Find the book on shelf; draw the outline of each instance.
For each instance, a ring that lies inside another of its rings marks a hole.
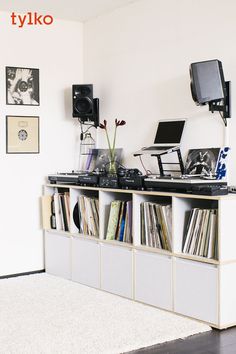
[[[65,195],[63,194],[59,194],[59,199],[61,212],[62,226],[64,231],[69,231],[69,220],[67,218],[66,208],[65,199]]]
[[[132,243],[132,201],[127,201],[115,200],[111,202],[109,216],[106,236],[106,240],[116,240],[122,242]]]
[[[51,210],[50,221],[50,225],[51,229],[56,229],[56,223],[55,208],[54,199],[55,198],[51,197]]]
[[[125,228],[123,241],[128,243],[132,243],[133,242],[132,235],[132,222],[133,224],[132,215],[132,201],[127,201],[126,204],[126,217]]]
[[[65,211],[67,220],[68,230],[69,232],[70,230],[70,201],[69,192],[65,192],[63,196],[64,198]]]
[[[210,223],[209,229],[210,227],[209,234],[209,241],[208,246],[206,250],[206,256],[209,258],[216,258],[218,257],[217,252],[217,214],[216,210],[211,210],[210,216],[210,220],[209,225]]]
[[[183,239],[183,243],[182,248],[183,253],[205,257],[213,259],[217,259],[218,256],[217,251],[218,247],[217,232],[217,209],[207,209],[193,208],[188,214],[188,218],[187,225]]]
[[[198,237],[199,233],[202,214],[202,210],[200,208],[196,213],[196,218],[194,220],[194,226],[193,230],[192,237],[189,247],[189,253],[192,254],[196,254],[196,246],[198,241]]]
[[[79,226],[79,233],[88,234],[88,230],[87,219],[85,213],[85,209],[84,196],[80,196],[78,199],[78,211],[80,223]]]
[[[125,227],[125,223],[127,222],[126,214],[127,216],[126,208],[127,202],[123,202],[123,208],[120,216],[121,220],[120,226],[118,230],[118,240],[122,242],[123,242],[124,238]]]
[[[94,226],[96,231],[97,237],[99,234],[99,206],[98,199],[96,199],[92,198],[91,203],[92,212],[95,226]]]
[[[118,214],[118,222],[117,227],[115,224],[115,235],[114,239],[119,241],[120,239],[121,225],[123,221],[123,217],[124,211],[125,202],[123,201],[122,200],[119,208],[119,210],[117,210]]]
[[[88,231],[87,234],[93,236],[97,236],[97,238],[99,234],[99,230],[97,228],[95,223],[94,210],[92,206],[93,204],[92,198],[84,197],[85,211],[85,217],[87,220]]]
[[[158,248],[166,250],[171,251],[172,235],[172,220],[172,211],[171,205],[162,205],[157,203],[149,202],[144,202],[140,204],[140,218],[141,244],[151,247]]]
[[[97,198],[89,197],[84,195],[80,195],[77,202],[78,208],[77,222],[76,223],[78,230],[78,232],[85,235],[98,237],[99,235],[99,213],[98,200]]]
[[[107,230],[106,239],[109,240],[114,240],[116,236],[116,231],[118,224],[119,220],[120,206],[122,202],[119,200],[115,200],[111,202],[110,209],[108,225]]]
[[[51,228],[55,228],[56,230],[63,231],[70,231],[70,214],[69,201],[70,197],[68,192],[58,193],[60,192],[55,192],[52,197],[51,206]]]
[[[53,195],[54,208],[55,212],[56,229],[59,231],[63,230],[62,220],[61,213],[62,212],[60,206],[59,197],[59,193],[57,192],[56,191]]]
[[[52,206],[52,196],[48,195],[43,195],[41,199],[42,209],[42,223],[43,229],[45,229],[46,230],[51,228],[51,224]]]

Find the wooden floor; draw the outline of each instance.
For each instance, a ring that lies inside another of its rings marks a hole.
[[[131,354],[193,354],[236,354],[236,327],[234,327],[229,329],[220,331],[214,330],[202,334],[198,334],[190,337],[186,339],[180,339],[163,344],[159,344],[151,347],[141,349],[134,351],[128,353]]]

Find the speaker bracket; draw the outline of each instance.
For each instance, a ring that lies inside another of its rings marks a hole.
[[[223,104],[219,104],[219,102],[217,102],[213,101],[208,103],[209,107],[209,112],[210,110],[213,114],[217,110],[220,114],[224,122],[225,126],[227,126],[227,118],[231,118],[231,84],[230,80],[225,82],[226,86],[226,96],[224,100],[223,99]]]

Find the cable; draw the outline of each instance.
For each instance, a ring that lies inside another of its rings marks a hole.
[[[150,170],[146,169],[144,163],[143,163],[141,155],[139,155],[140,162],[147,176],[148,175],[152,174],[152,172]]]
[[[84,131],[83,130],[83,124],[80,118],[78,118],[79,124],[80,122],[80,127],[81,131],[80,138],[81,142],[83,140],[84,134],[86,134],[89,130],[90,129],[95,126],[93,124],[89,125],[87,129]]]
[[[81,121],[78,117],[78,119],[80,126],[80,132],[81,130],[80,137],[80,141],[84,140],[83,139],[84,132],[83,131],[83,126]]]
[[[91,129],[93,126],[94,128],[94,125],[90,125],[84,132],[84,134],[88,132],[90,128]]]
[[[227,120],[224,116],[223,112],[220,110],[218,110],[219,113],[221,117],[224,122],[224,123],[227,128]],[[218,103],[217,101],[216,106],[224,108],[224,105],[221,105],[221,101],[219,102]]]

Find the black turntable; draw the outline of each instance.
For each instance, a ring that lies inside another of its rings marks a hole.
[[[48,175],[48,179],[51,184],[59,184],[63,183],[68,184],[78,184],[78,179],[79,173],[72,171],[73,172],[65,173],[60,173],[52,174]]]

